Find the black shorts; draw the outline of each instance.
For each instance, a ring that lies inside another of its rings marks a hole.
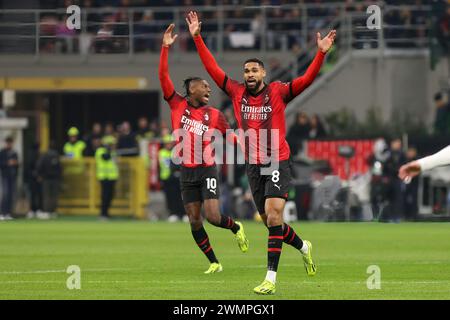
[[[286,200],[288,197],[288,193],[291,186],[291,169],[290,160],[280,161],[279,164],[278,169],[272,170],[271,175],[261,175],[261,168],[265,167],[269,167],[269,165],[246,164],[246,169],[249,183],[255,204],[259,213],[264,215],[265,211],[265,202],[266,198],[282,198]]]
[[[216,166],[202,167],[190,168],[181,166],[181,178],[180,180],[183,203],[186,204],[194,202],[202,202],[208,199],[219,199],[219,189],[218,182],[219,184],[218,174]]]

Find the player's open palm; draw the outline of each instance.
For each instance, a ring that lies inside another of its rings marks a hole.
[[[188,23],[189,30],[192,36],[196,36],[200,34],[201,28],[201,22],[199,22],[198,16],[196,12],[192,11],[190,11],[186,19],[187,25]]]
[[[173,35],[172,33],[175,25],[174,24],[170,24],[166,30],[163,37],[163,45],[166,46],[171,46],[174,42],[178,36],[177,34]]]
[[[320,50],[324,53],[326,53],[332,46],[335,40],[336,36],[336,30],[332,30],[323,38],[321,38],[321,36],[319,32],[318,32],[316,36],[317,38],[317,45]]]

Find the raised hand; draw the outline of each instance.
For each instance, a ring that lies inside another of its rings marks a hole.
[[[316,36],[317,38],[317,45],[320,50],[324,53],[326,53],[332,46],[334,42],[336,35],[336,30],[331,30],[327,35],[327,36],[322,39],[320,33],[318,32]]]
[[[201,26],[202,22],[199,22],[197,14],[195,11],[190,11],[187,16],[186,21],[189,27],[189,30],[191,34],[193,37],[199,35],[201,30]]]
[[[178,36],[177,34],[173,35],[172,34],[173,30],[175,26],[174,24],[170,24],[166,30],[163,37],[163,46],[170,47],[174,42]]]
[[[421,167],[418,161],[412,161],[400,167],[398,174],[398,177],[407,183],[414,177],[420,174],[421,170]]]

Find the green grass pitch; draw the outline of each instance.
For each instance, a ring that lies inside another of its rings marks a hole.
[[[267,297],[253,295],[252,289],[262,281],[265,275],[267,232],[262,223],[248,222],[244,223],[250,242],[250,251],[243,255],[240,251],[230,231],[206,225],[214,250],[224,268],[221,274],[203,275],[208,266],[207,261],[192,239],[188,224],[121,220],[108,222],[102,222],[92,219],[61,218],[53,221],[39,221],[19,220],[0,223],[0,299],[208,299],[450,299],[450,223],[407,223],[393,224],[371,223],[298,223],[292,224],[299,234],[313,243],[313,251],[319,270],[315,277],[307,277],[299,252],[284,244],[278,273],[277,294]],[[78,265],[81,269],[81,290],[68,290],[65,282],[69,276],[66,272],[68,265]],[[366,282],[368,277],[367,268],[371,265],[378,265],[381,271],[381,289],[368,290]]]

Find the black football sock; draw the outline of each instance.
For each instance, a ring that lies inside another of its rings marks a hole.
[[[288,244],[299,250],[303,247],[303,242],[301,238],[297,235],[295,231],[292,227],[285,223],[284,225],[283,236],[283,241],[287,244]]]
[[[218,263],[218,261],[210,244],[208,236],[203,226],[198,230],[192,230],[192,234],[195,241],[199,247],[211,263]]]
[[[272,271],[277,272],[277,270],[282,249],[283,239],[283,234],[282,225],[277,226],[269,227],[268,248],[268,271]]]
[[[235,235],[240,228],[239,225],[235,223],[235,222],[231,217],[223,215],[221,215],[221,218],[219,227],[227,229],[230,229]]]

